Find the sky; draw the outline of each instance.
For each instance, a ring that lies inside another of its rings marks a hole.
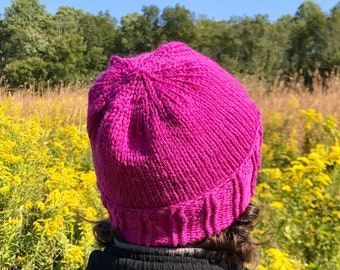
[[[226,0],[145,0],[40,0],[40,3],[45,5],[47,11],[54,14],[61,5],[69,6],[80,9],[93,14],[97,15],[99,11],[104,11],[108,10],[111,16],[117,18],[119,22],[121,17],[129,13],[137,12],[141,12],[142,6],[154,4],[162,11],[164,7],[174,7],[177,3],[195,13],[195,15],[205,15],[208,19],[217,20],[228,20],[233,16],[248,16],[253,17],[258,14],[264,15],[268,15],[269,21],[274,22],[283,15],[289,14],[294,15],[299,7],[303,2],[303,0],[236,0],[232,1]],[[332,8],[336,5],[339,0],[314,0],[325,13],[329,13]],[[4,8],[11,5],[11,0],[0,0],[0,13],[4,14]]]

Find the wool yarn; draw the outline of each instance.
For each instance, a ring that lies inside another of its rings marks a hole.
[[[108,211],[110,223],[129,243],[150,246],[180,246],[200,240],[218,233],[226,228],[242,214],[253,196],[261,160],[260,151],[262,140],[262,128],[260,112],[256,105],[252,102],[243,86],[229,73],[215,62],[181,42],[171,42],[162,45],[154,51],[127,58],[113,56],[110,60],[108,68],[99,75],[89,91],[87,128],[91,146],[94,166],[97,178],[97,184],[103,204]]]

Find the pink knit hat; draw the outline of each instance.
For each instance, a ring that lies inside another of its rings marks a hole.
[[[257,175],[260,165],[260,150],[262,139],[262,129],[260,113],[238,81],[216,63],[180,42],[173,42],[160,46],[156,51],[129,58],[112,57],[108,69],[101,74],[90,89],[88,113],[88,132],[91,144],[98,186],[103,204],[108,211],[111,224],[129,243],[150,246],[176,246],[194,242],[221,232],[243,213],[254,193]]]

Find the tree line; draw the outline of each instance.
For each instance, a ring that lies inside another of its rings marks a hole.
[[[253,17],[232,17],[228,20],[216,21],[201,15],[198,16],[183,6],[166,7],[161,11],[156,5],[144,6],[141,11],[124,15],[119,21],[110,15],[108,11],[94,15],[72,7],[61,6],[55,14],[49,14],[39,0],[14,0],[10,6],[6,7],[0,18],[0,75],[5,83],[11,87],[33,86],[45,81],[51,84],[70,83],[78,81],[91,82],[106,65],[110,56],[116,54],[125,56],[137,54],[155,49],[163,42],[174,40],[182,41],[215,60],[236,76],[255,75],[269,83],[278,78],[288,84],[293,76],[299,76],[309,90],[313,91],[314,73],[318,72],[326,87],[327,81],[334,76],[338,76],[340,63],[340,0],[328,13],[324,13],[314,1],[307,0],[301,4],[294,15],[284,15],[274,22],[270,22],[267,15],[257,15]]]

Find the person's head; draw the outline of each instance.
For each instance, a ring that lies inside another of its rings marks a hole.
[[[262,128],[260,112],[257,107],[250,99],[246,91],[234,77],[213,61],[180,42],[172,42],[161,46],[155,51],[128,58],[113,56],[107,69],[97,79],[89,91],[88,117],[87,126],[90,139],[97,182],[103,204],[108,211],[110,224],[117,235],[129,243],[148,246],[185,246],[205,243],[210,239],[226,231],[249,210],[249,204],[255,190],[257,174],[261,163],[260,152],[262,137]]]

